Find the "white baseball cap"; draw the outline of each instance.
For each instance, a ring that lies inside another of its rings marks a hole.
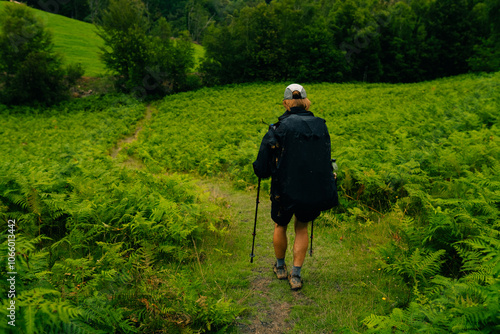
[[[291,94],[295,91],[298,91],[300,94],[300,98],[303,99],[307,97],[306,91],[305,90],[301,85],[297,84],[291,84],[285,89],[284,98],[285,100],[289,100],[293,99],[293,94]]]

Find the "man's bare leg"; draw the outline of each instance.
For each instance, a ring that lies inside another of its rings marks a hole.
[[[285,262],[285,258],[287,247],[287,234],[286,236],[287,226],[280,226],[276,223],[273,238],[273,243],[275,251],[276,258],[276,262],[273,269],[275,274],[277,278],[282,280],[288,278],[288,273]]]
[[[308,233],[308,222],[304,223],[295,218],[295,238],[293,251],[294,255],[293,264],[296,267],[302,267],[306,256],[308,245],[309,238]]]
[[[301,222],[295,217],[295,238],[293,250],[294,256],[293,263],[293,267],[290,275],[289,276],[289,282],[292,290],[298,290],[302,288],[301,270],[306,256],[308,245],[308,223]]]
[[[287,247],[287,234],[286,236],[287,227],[285,226],[281,226],[277,224],[275,224],[275,226],[273,238],[273,242],[275,253],[277,259],[281,259],[285,258]]]

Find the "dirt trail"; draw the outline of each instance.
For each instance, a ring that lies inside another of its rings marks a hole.
[[[293,323],[289,322],[290,311],[292,306],[289,302],[280,300],[272,290],[277,281],[272,271],[272,265],[275,261],[272,243],[272,232],[274,226],[269,216],[270,208],[270,202],[265,192],[261,190],[256,235],[254,264],[247,264],[252,267],[253,275],[250,282],[251,287],[248,299],[257,300],[253,305],[249,305],[253,312],[243,315],[237,319],[236,325],[238,333],[247,334],[287,333],[293,327]],[[211,180],[199,180],[199,185],[207,191],[215,198],[223,198],[225,202],[230,203],[233,219],[232,233],[239,234],[239,239],[252,240],[248,236],[252,234],[255,212],[256,188],[253,192],[245,191],[236,191],[227,181]],[[144,118],[138,122],[134,133],[118,141],[114,148],[109,153],[112,158],[116,158],[120,152],[126,145],[136,141],[145,123],[151,119],[156,110],[148,104]],[[130,168],[143,168],[143,163],[131,157],[121,163]],[[301,303],[307,302],[306,298],[300,291],[294,292],[290,291],[295,302]],[[247,256],[241,256],[250,263],[250,248]],[[288,282],[285,280],[278,283],[288,286]]]
[[[217,184],[213,181],[202,181],[202,187],[210,191],[214,198],[224,198],[231,207],[233,224],[230,233],[235,239],[244,243],[245,247],[244,253],[239,255],[240,260],[250,267],[253,274],[250,278],[250,291],[245,304],[252,311],[248,314],[243,315],[237,320],[238,333],[248,334],[287,333],[293,328],[293,321],[289,318],[292,305],[309,303],[308,298],[300,291],[294,292],[289,289],[288,280],[277,281],[272,270],[272,266],[275,261],[274,250],[272,243],[272,236],[274,225],[270,217],[270,201],[266,193],[261,190],[255,243],[254,260],[251,264],[250,259],[253,226],[255,217],[256,189],[249,191],[237,191],[229,184],[223,181]],[[291,259],[291,244],[294,240],[289,238],[289,249],[287,253],[287,258]]]
[[[152,116],[153,112],[153,109],[149,104],[146,109],[146,112],[144,117],[138,122],[135,130],[133,134],[124,138],[119,140],[113,149],[111,150],[110,155],[112,158],[116,158],[117,156],[124,147],[125,145],[130,143],[138,139],[139,134],[143,128],[144,123],[150,120]]]

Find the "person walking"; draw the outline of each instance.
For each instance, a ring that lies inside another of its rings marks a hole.
[[[256,160],[253,164],[254,172],[258,177],[263,179],[271,177],[271,217],[275,224],[273,236],[273,242],[276,260],[272,269],[278,279],[288,279],[292,290],[300,290],[303,285],[301,271],[306,255],[308,247],[308,224],[318,217],[322,211],[326,210],[338,205],[338,197],[336,187],[336,176],[331,165],[331,146],[330,137],[324,119],[315,116],[309,110],[311,103],[304,88],[298,84],[292,84],[285,88],[283,104],[286,110],[277,123],[272,124],[262,140]],[[293,246],[293,266],[290,274],[288,273],[285,258],[288,245],[287,234],[287,228],[293,216],[294,218],[295,239]]]

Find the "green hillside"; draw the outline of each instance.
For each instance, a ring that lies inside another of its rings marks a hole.
[[[81,63],[85,70],[85,76],[98,76],[103,75],[107,72],[105,66],[101,61],[99,57],[100,52],[99,47],[103,44],[102,40],[96,33],[95,25],[72,19],[59,15],[49,13],[39,10],[33,9],[51,31],[53,35],[55,50],[62,54],[66,63]],[[204,52],[202,45],[194,44],[196,63],[198,65],[198,60],[203,56]],[[7,1],[0,1],[0,12],[4,6],[9,5]]]
[[[102,45],[102,40],[96,33],[94,25],[87,23],[75,20],[59,15],[53,14],[38,10],[33,9],[52,33],[55,47],[55,50],[63,55],[65,63],[81,63],[85,70],[85,76],[97,76],[105,74],[105,66],[100,60],[98,55],[99,51],[99,46]],[[9,4],[5,1],[0,1],[0,10],[7,5],[18,5],[16,4]]]

